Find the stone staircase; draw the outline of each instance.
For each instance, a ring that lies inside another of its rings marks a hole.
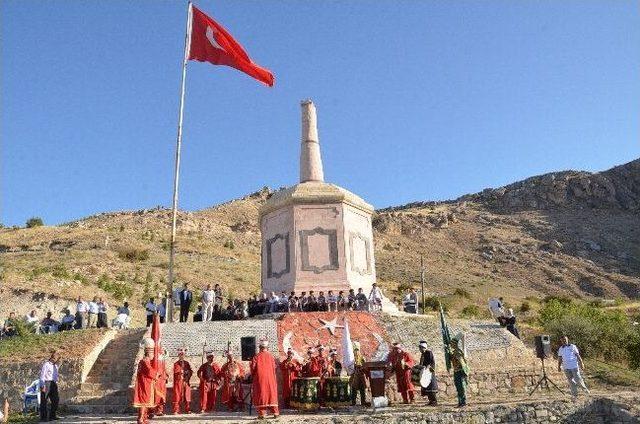
[[[119,330],[114,338],[105,348],[98,357],[85,380],[81,385],[77,394],[67,405],[67,409],[71,412],[86,414],[125,413],[131,410],[131,396],[129,387],[134,373],[135,361],[140,342],[147,329]]]

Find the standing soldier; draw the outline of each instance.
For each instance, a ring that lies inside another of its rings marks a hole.
[[[469,371],[465,356],[464,351],[460,346],[460,341],[463,337],[461,333],[452,338],[450,344],[447,348],[450,356],[451,362],[454,372],[454,383],[457,391],[458,401],[458,407],[462,407],[466,406],[466,390]]]
[[[366,380],[366,373],[364,368],[365,358],[362,354],[360,348],[360,343],[356,341],[353,342],[354,359],[353,372],[350,377],[351,395],[351,402],[353,406],[355,406],[357,393],[360,393],[360,405],[367,406],[365,392],[367,383]]]
[[[409,353],[403,350],[399,343],[395,342],[393,351],[389,354],[388,362],[392,370],[395,372],[398,392],[402,395],[404,404],[413,403],[414,399],[414,387],[411,381],[411,369],[414,364],[414,360]]]
[[[133,406],[138,408],[137,424],[147,424],[149,408],[155,408],[156,404],[155,399],[155,392],[156,372],[152,364],[154,347],[155,344],[153,339],[147,338],[144,342],[144,357],[139,361],[137,371],[133,399]]]
[[[164,415],[164,411],[166,403],[167,386],[168,378],[169,377],[166,368],[166,351],[163,352],[158,361],[157,378],[158,378],[156,386],[156,406],[154,411],[154,415],[160,416]]]
[[[218,381],[220,378],[220,367],[213,362],[214,356],[213,351],[206,352],[207,361],[200,366],[197,372],[197,375],[200,380],[199,388],[200,394],[200,413],[209,412],[213,411],[215,408]]]
[[[278,395],[276,376],[276,366],[274,357],[268,351],[268,341],[263,339],[260,343],[259,348],[259,352],[252,360],[251,364],[252,386],[252,401],[258,412],[258,419],[264,419],[267,410],[271,410],[276,418],[279,416]]]
[[[437,400],[436,395],[438,388],[435,372],[435,358],[433,352],[428,349],[427,341],[420,341],[419,345],[420,353],[421,351],[420,365],[426,367],[431,374],[431,379],[430,384],[426,387],[421,387],[421,395],[427,397],[429,401],[428,405],[433,406],[437,406]]]
[[[222,380],[223,378],[221,401],[226,406],[229,411],[235,411],[237,407],[242,408],[243,402],[243,396],[242,381],[244,377],[244,371],[241,363],[235,360],[230,350],[226,351],[227,362],[222,366],[221,370]]]
[[[180,349],[178,352],[178,361],[175,362],[173,368],[173,414],[180,414],[180,408],[182,403],[184,403],[184,409],[187,414],[191,412],[190,410],[191,396],[190,379],[193,373],[189,362],[183,359],[186,353],[186,349]]]
[[[301,370],[301,365],[293,356],[293,351],[290,347],[287,351],[287,357],[280,365],[281,374],[283,383],[282,390],[284,405],[285,408],[289,408],[290,404],[291,392],[293,381],[300,376]]]

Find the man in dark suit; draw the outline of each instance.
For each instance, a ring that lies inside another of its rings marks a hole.
[[[188,283],[184,283],[183,289],[179,292],[180,308],[180,322],[187,322],[188,318],[189,310],[191,305],[192,299],[192,292],[188,288]]]

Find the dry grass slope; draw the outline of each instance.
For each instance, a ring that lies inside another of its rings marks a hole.
[[[501,294],[514,305],[527,297],[540,297],[552,294],[585,297],[640,298],[640,159],[602,173],[564,172],[536,177],[498,189],[485,191],[448,202],[423,202],[378,211],[374,219],[375,243],[378,278],[389,291],[419,282],[419,256],[425,255],[427,290],[435,294],[463,293],[456,307],[472,304],[484,305],[486,297]],[[126,298],[131,302],[141,302],[145,295],[162,291],[167,273],[170,212],[164,208],[129,212],[104,213],[59,226],[0,230],[0,256],[2,263],[0,294],[3,317],[11,309],[23,311],[37,304],[43,309],[58,308],[77,296],[101,295],[113,303]],[[200,287],[208,282],[223,284],[232,296],[246,296],[259,290],[260,270],[260,236],[257,222],[258,208],[270,193],[267,188],[246,197],[198,212],[180,212],[178,224],[177,279]]]

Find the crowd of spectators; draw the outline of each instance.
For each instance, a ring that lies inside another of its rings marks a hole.
[[[345,291],[313,291],[297,293],[293,292],[286,292],[255,295],[247,300],[233,299],[225,299],[222,289],[218,283],[213,287],[209,284],[202,292],[199,303],[193,317],[193,321],[239,320],[266,314],[288,312],[344,311],[344,310],[367,311],[381,310],[382,306],[382,290],[375,284],[367,295],[362,289]],[[189,285],[185,284],[182,289],[176,290],[173,297],[176,307],[180,307],[180,322],[187,322],[193,298],[193,294],[189,289]],[[162,322],[165,318],[164,301],[157,305],[152,297],[146,305],[148,326],[150,325],[153,313],[157,311]]]
[[[110,326],[108,318],[109,306],[101,297],[95,297],[90,301],[85,301],[79,296],[76,301],[75,313],[71,313],[71,307],[64,308],[58,320],[53,317],[53,312],[47,312],[45,318],[40,319],[35,309],[31,311],[21,319],[17,317],[16,312],[11,312],[0,330],[0,338],[17,336],[22,322],[27,332],[38,334],[49,334],[58,332],[90,328],[106,328]],[[116,308],[116,316],[111,322],[112,327],[121,329],[128,328],[130,321],[130,312],[128,303],[124,302],[122,306]]]

